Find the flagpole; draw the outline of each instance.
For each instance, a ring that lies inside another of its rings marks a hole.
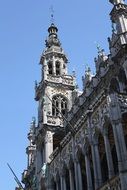
[[[15,180],[19,187],[20,188],[24,190],[24,189],[21,183],[16,175],[9,164],[7,163],[8,166],[10,170],[14,176],[14,180]]]

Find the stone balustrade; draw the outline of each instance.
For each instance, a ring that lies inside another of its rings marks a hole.
[[[68,75],[62,76],[56,76],[48,75],[47,78],[47,80],[52,82],[61,83],[67,85],[72,85],[73,86],[74,85],[74,81],[72,77]]]
[[[47,122],[49,125],[53,125],[56,126],[54,125],[62,127],[63,125],[63,119],[60,117],[55,117],[48,115],[47,118]]]
[[[120,190],[121,189],[121,185],[119,176],[116,176],[112,178],[106,182],[103,186],[98,189],[99,190]]]

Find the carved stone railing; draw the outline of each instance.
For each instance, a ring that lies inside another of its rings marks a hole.
[[[53,47],[49,48],[43,53],[46,54],[54,52],[63,54],[64,53],[62,49],[63,48],[57,47]]]
[[[57,83],[61,83],[66,85],[70,85],[74,86],[74,82],[73,77],[69,76],[70,75],[60,76],[56,76],[48,75],[47,78],[47,80],[52,82],[52,81]]]
[[[127,94],[123,94],[125,93],[121,94],[123,93],[119,94],[118,95],[118,99],[120,104],[121,110],[122,113],[126,113],[127,111]]]
[[[59,152],[59,148],[57,146],[56,148],[50,156],[49,158],[52,160],[57,156]]]
[[[47,123],[50,125],[62,126],[61,127],[63,126],[63,121],[62,117],[57,117],[49,116],[48,114],[47,119]]]
[[[119,176],[115,176],[117,177],[114,177],[111,179],[106,182],[108,183],[106,183],[101,187],[98,189],[96,190],[121,190],[121,184]]]
[[[50,157],[51,161],[49,165],[49,170],[51,175],[56,176],[58,169],[60,173],[61,170],[62,172],[62,167],[65,162],[67,164],[69,161],[70,155],[72,155],[72,142],[69,136],[68,135],[68,139],[65,140],[69,142],[65,145],[64,141],[62,145],[61,144],[59,148],[57,147],[53,152]]]

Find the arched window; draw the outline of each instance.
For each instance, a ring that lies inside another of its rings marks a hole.
[[[126,93],[127,91],[127,81],[125,71],[121,68],[119,71],[118,78],[120,89],[121,94],[122,93]]]
[[[56,75],[60,75],[60,64],[57,60],[56,65]]]
[[[58,116],[61,112],[64,116],[67,110],[67,100],[64,96],[58,95],[57,95],[53,97],[52,102],[52,115],[54,116]]]
[[[48,72],[51,76],[53,73],[52,62],[49,62],[48,65]]]
[[[110,90],[110,94],[111,93],[118,92],[116,93],[120,92],[119,84],[116,78],[112,78],[110,85],[109,92]]]

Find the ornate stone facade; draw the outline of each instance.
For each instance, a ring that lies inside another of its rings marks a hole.
[[[28,159],[28,169],[24,171],[22,180],[25,185],[25,190],[110,190],[127,190],[127,6],[123,0],[109,0],[113,4],[113,8],[110,14],[113,25],[113,29],[112,36],[109,40],[110,55],[105,55],[105,51],[98,48],[98,57],[95,58],[96,74],[92,77],[90,69],[86,70],[83,80],[83,93],[79,94],[75,85],[75,76],[71,76],[67,74],[67,58],[62,48],[57,35],[58,29],[53,23],[48,30],[49,36],[46,42],[46,48],[41,57],[42,73],[42,79],[40,83],[35,85],[35,100],[39,102],[38,111],[38,121],[37,125],[33,119],[31,129],[29,135],[30,145],[27,149]]]

